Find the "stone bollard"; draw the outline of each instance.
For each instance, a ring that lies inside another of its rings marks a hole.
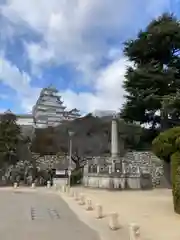
[[[85,205],[85,197],[83,193],[81,193],[80,196],[79,201],[79,205]]]
[[[91,199],[87,199],[87,203],[86,210],[88,211],[92,211],[93,210],[92,201]]]
[[[79,200],[79,196],[78,192],[74,192],[74,197],[75,201],[78,201]]]
[[[66,186],[66,192],[69,196],[70,191],[70,187],[68,186]]]
[[[118,213],[111,213],[110,216],[109,222],[109,226],[111,230],[117,230],[119,227],[118,217]]]
[[[74,196],[74,191],[71,189],[70,188],[69,196],[72,197]]]
[[[31,187],[34,189],[35,187],[35,182],[34,184],[33,182]]]
[[[49,181],[47,181],[47,188],[50,189],[51,187],[51,182]]]
[[[65,193],[66,191],[66,186],[64,184],[62,187],[62,192]]]
[[[102,205],[98,204],[97,203],[95,208],[96,212],[96,218],[99,219],[103,218],[103,210]]]
[[[137,224],[133,223],[132,222],[129,226],[129,240],[140,240],[140,228]]]
[[[53,184],[54,189],[57,190],[57,184],[55,184],[57,183]]]
[[[18,186],[17,182],[14,183],[14,188],[16,189]]]

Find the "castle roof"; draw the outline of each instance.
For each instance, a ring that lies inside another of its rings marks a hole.
[[[8,110],[3,113],[5,114],[13,114],[11,110],[9,108]]]
[[[51,84],[46,88],[44,88],[44,90],[56,93],[59,91]]]

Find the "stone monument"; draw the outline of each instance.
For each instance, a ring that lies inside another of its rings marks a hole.
[[[111,125],[111,158],[112,168],[112,172],[115,172],[115,164],[116,162],[120,162],[119,155],[119,149],[118,132],[118,128],[117,119],[116,115],[113,115],[113,117]]]
[[[90,160],[89,160],[84,168],[84,172],[83,183],[85,187],[90,187],[112,189],[151,189],[152,187],[156,187],[159,180],[163,174],[163,170],[162,163],[152,152],[145,152],[127,151],[125,155],[121,156],[119,149],[118,128],[118,121],[116,116],[114,114],[111,124],[111,153],[109,157],[94,157]]]

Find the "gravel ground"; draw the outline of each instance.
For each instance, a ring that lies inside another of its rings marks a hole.
[[[174,213],[172,198],[172,190],[166,189],[156,189],[148,191],[110,191],[95,189],[91,189],[80,187],[78,187],[73,189],[79,192],[83,192],[86,196],[92,199],[93,203],[98,203],[102,204],[105,214],[112,212],[117,212],[119,215],[119,219],[124,229],[128,229],[128,225],[133,222],[139,224],[141,229],[141,240],[180,240],[180,215]],[[108,224],[108,218],[104,218],[104,224]],[[119,231],[119,236],[121,236],[121,231]],[[124,240],[126,238],[119,238]]]

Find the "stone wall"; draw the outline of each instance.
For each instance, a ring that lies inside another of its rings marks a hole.
[[[85,176],[83,179],[83,183],[85,187],[99,188],[104,189],[116,189],[114,190],[123,189],[140,189],[141,187],[141,183],[140,178],[136,177],[132,178],[116,177],[111,177],[107,175],[102,176],[96,175],[98,176],[92,175],[90,176]]]
[[[62,186],[67,184],[68,182],[68,178],[53,178],[53,184],[57,184],[56,185],[58,188]]]
[[[56,165],[65,161],[66,159],[67,158],[63,156],[51,155],[45,155],[45,156],[38,158],[36,161],[37,166],[41,169],[54,168],[55,168]]]
[[[111,173],[110,168],[111,166],[109,157],[105,158],[94,158],[85,166],[84,170],[84,174],[83,183],[85,187],[106,188],[109,189],[149,189],[160,185],[160,180],[163,175],[163,165],[160,159],[159,159],[151,152],[127,152],[123,158],[119,159],[119,164],[118,161],[115,165],[115,172]]]
[[[155,187],[160,184],[160,180],[162,175],[163,175],[163,162],[155,155],[151,152],[139,152],[133,151],[131,152],[127,152],[123,158],[122,157],[122,161],[125,167],[125,171],[128,172],[132,173],[137,171],[138,167],[141,173],[150,173],[152,177],[152,183],[154,187]]]

